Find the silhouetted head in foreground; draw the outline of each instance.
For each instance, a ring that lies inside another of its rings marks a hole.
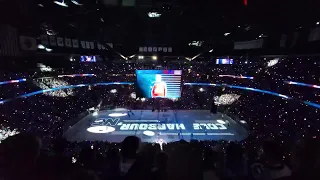
[[[140,139],[138,137],[134,136],[128,136],[123,140],[121,150],[121,154],[123,158],[132,159],[130,158],[135,158],[138,150],[139,148],[140,143]]]
[[[26,176],[31,173],[35,168],[37,157],[39,156],[41,145],[41,140],[37,137],[26,133],[22,133],[10,137],[5,140],[1,143],[1,160],[4,164],[1,163],[1,167],[4,171],[7,178],[11,178],[19,176]]]

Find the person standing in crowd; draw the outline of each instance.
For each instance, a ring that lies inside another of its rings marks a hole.
[[[238,144],[231,142],[228,146],[226,150],[225,166],[224,173],[224,178],[229,179],[238,179],[236,180],[246,179],[248,175],[247,166],[247,160],[244,155],[244,151],[242,147]]]
[[[307,179],[320,179],[320,141],[316,137],[312,137],[310,138],[306,138],[296,145],[293,150],[292,161],[293,174],[292,179],[296,180]]]
[[[283,163],[283,155],[282,148],[278,142],[274,141],[265,141],[263,145],[263,158],[264,164],[261,164],[257,163],[252,165],[251,167],[253,176],[255,179],[270,180],[281,180],[290,179],[292,175],[292,171],[291,170],[287,165]]]
[[[155,162],[155,166],[153,170],[152,171],[152,179],[157,180],[167,180],[167,167],[168,155],[164,152],[159,152],[156,156]]]
[[[139,148],[140,144],[140,140],[138,137],[134,136],[128,136],[123,140],[121,150],[121,154],[120,171],[122,175],[124,175],[128,173],[132,166],[136,161],[137,156],[137,152]]]
[[[33,180],[37,179],[36,166],[37,159],[40,154],[41,141],[38,137],[25,133],[21,133],[10,137],[4,140],[0,145],[0,177],[4,180],[20,179],[29,180],[27,179]]]

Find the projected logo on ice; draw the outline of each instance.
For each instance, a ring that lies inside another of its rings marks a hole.
[[[218,130],[226,130],[227,128],[222,120],[217,120],[217,123],[191,123],[187,124],[181,123],[163,123],[157,120],[120,120],[120,118],[101,118],[96,120],[89,125],[91,125],[87,130],[92,133],[109,133],[115,131],[135,131],[139,130],[144,131],[148,130],[153,131],[167,131],[178,132],[185,131],[190,132]]]

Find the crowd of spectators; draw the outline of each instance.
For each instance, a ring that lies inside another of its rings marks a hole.
[[[250,128],[250,135],[245,141],[236,143],[206,141],[180,142],[164,144],[161,150],[158,144],[141,144],[138,149],[137,140],[134,136],[121,144],[102,142],[88,142],[70,143],[59,139],[63,132],[63,127],[67,121],[77,118],[82,113],[102,102],[102,106],[130,107],[132,109],[150,109],[156,106],[178,109],[209,109],[212,101],[220,92],[218,87],[196,86],[182,86],[182,97],[177,100],[163,100],[155,102],[151,99],[138,99],[134,96],[135,90],[134,85],[87,86],[70,90],[53,91],[24,98],[17,98],[1,105],[1,137],[7,137],[1,144],[1,176],[5,179],[26,179],[30,178],[62,179],[115,179],[119,178],[142,179],[175,179],[179,178],[190,179],[278,179],[286,176],[293,179],[316,179],[319,160],[318,153],[318,135],[320,131],[318,109],[301,103],[300,99],[319,103],[319,93],[317,89],[309,87],[300,87],[284,83],[285,79],[313,84],[319,83],[318,75],[319,63],[312,58],[285,59],[281,58],[278,64],[269,67],[265,59],[254,61],[242,61],[237,64],[220,66],[210,65],[201,62],[197,63],[168,64],[161,67],[138,64],[76,64],[69,68],[57,70],[51,74],[47,72],[21,73],[7,74],[0,79],[3,81],[26,78],[26,82],[0,85],[1,100],[12,98],[43,89],[54,88],[61,86],[83,84],[93,84],[99,82],[135,82],[135,69],[183,69],[183,82],[205,82],[221,84],[229,84],[269,90],[293,97],[298,100],[292,100],[255,92],[226,88],[222,94],[233,94],[238,98],[233,99],[233,103],[225,105],[220,110],[238,120],[245,120]],[[92,73],[97,75],[90,77],[67,77],[57,78],[58,74],[82,74]],[[255,79],[241,79],[226,77],[218,77],[222,74],[251,76]],[[28,134],[36,135],[42,139],[40,144],[40,139]],[[17,169],[22,173],[13,173]],[[19,135],[8,137],[20,132]],[[40,78],[50,76],[55,78]],[[27,174],[31,172],[38,172],[34,174]]]

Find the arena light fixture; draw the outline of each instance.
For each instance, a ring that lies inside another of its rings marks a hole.
[[[141,98],[141,100],[143,103],[146,99],[147,98]]]
[[[40,44],[38,45],[38,49],[46,49],[46,47],[44,45]]]
[[[79,6],[80,6],[84,5],[75,0],[71,0],[72,3]]]
[[[217,120],[217,123],[222,124],[226,124],[225,121],[221,120]]]
[[[278,63],[280,58],[277,58],[273,59],[267,62],[267,67],[271,67],[277,64]]]
[[[152,60],[157,60],[158,59],[157,56],[152,56]]]
[[[150,137],[155,135],[156,134],[152,131],[144,131],[143,134],[147,136],[151,136]]]
[[[144,59],[144,56],[140,56],[142,55],[138,56],[138,59]]]
[[[93,133],[110,133],[116,130],[115,129],[114,127],[106,126],[95,126],[87,128],[87,131]]]
[[[58,1],[54,1],[54,3],[60,6],[64,7],[68,7],[68,5],[64,2],[66,1],[62,0],[62,2]]]
[[[160,13],[156,12],[149,12],[148,15],[150,18],[158,18],[162,15]]]
[[[95,113],[94,111],[92,115],[94,116],[98,116],[98,111],[95,111]]]
[[[117,90],[116,89],[113,89],[109,91],[114,94],[115,93],[117,93]]]
[[[127,113],[112,113],[107,116],[114,117],[120,117],[127,116]]]
[[[248,123],[246,121],[242,120],[240,120],[240,123],[244,124]]]
[[[48,48],[46,48],[44,49],[48,52],[52,52],[52,49]]]
[[[120,112],[123,111],[128,111],[128,109],[124,108],[116,108],[112,110],[115,111]]]
[[[193,41],[187,45],[192,46],[201,47],[204,41]]]
[[[130,94],[131,98],[136,99],[136,93],[134,92]]]

